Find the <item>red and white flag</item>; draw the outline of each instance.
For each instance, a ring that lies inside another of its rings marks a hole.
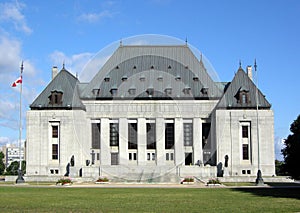
[[[12,84],[12,87],[16,87],[17,85],[22,83],[22,77],[19,77],[19,78],[15,80]]]

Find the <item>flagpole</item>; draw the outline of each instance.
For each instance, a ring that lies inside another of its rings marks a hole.
[[[18,178],[16,179],[16,183],[24,183],[25,181],[22,175],[22,162],[21,149],[22,131],[22,88],[23,82],[22,75],[24,67],[23,66],[23,60],[20,68],[21,76],[20,76],[22,81],[20,85],[20,107],[19,128],[19,163]]]
[[[258,164],[258,169],[256,181],[256,185],[264,185],[264,180],[263,182],[262,174],[260,166],[260,154],[259,133],[259,108],[258,87],[258,76],[256,60],[255,58],[254,66],[256,74],[256,111],[257,129],[257,142]]]

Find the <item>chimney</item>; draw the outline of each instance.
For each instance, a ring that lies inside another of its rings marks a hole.
[[[250,79],[253,80],[252,75],[252,66],[247,66],[247,74]]]
[[[58,69],[57,66],[53,66],[52,69],[52,80],[55,78],[58,73]]]

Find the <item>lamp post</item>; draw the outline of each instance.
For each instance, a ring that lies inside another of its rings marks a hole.
[[[256,181],[256,185],[264,185],[264,182],[262,177],[262,173],[260,167],[260,154],[259,137],[259,118],[258,111],[259,107],[258,100],[259,102],[258,95],[258,80],[257,67],[256,60],[255,58],[254,66],[256,74],[256,111],[257,127],[257,144],[258,152],[257,150],[258,156],[258,169]]]

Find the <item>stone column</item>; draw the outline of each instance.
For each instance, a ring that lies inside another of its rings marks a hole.
[[[202,141],[202,122],[201,118],[194,118],[193,121],[193,148],[194,154],[193,158],[194,160],[194,164],[199,164],[199,163],[203,164],[203,158]]]
[[[146,156],[147,140],[146,133],[147,135],[146,128],[146,119],[144,118],[138,118],[137,121],[137,133],[138,131],[137,140],[137,144],[138,142],[137,149],[137,155],[138,165],[146,165]]]
[[[111,165],[111,161],[110,144],[110,137],[109,132],[110,134],[109,127],[109,119],[107,118],[102,118],[101,121],[101,138],[100,149],[101,147],[100,154],[100,164],[103,165]]]
[[[181,118],[175,118],[175,122],[174,126],[175,132],[175,165],[179,165],[184,164],[185,160],[184,146],[183,139],[183,119]]]
[[[119,121],[119,153],[120,165],[128,165],[128,120],[125,118],[120,118]]]
[[[165,126],[164,119],[162,118],[156,118],[156,150],[157,160],[156,162],[158,166],[165,165],[165,158],[166,160],[165,153]]]

